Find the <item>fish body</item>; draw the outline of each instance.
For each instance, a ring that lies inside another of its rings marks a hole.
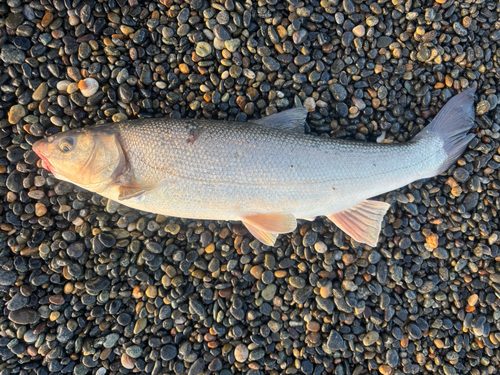
[[[36,143],[33,148],[42,159],[42,163],[58,177],[133,208],[164,215],[194,219],[243,221],[249,231],[265,244],[272,245],[278,234],[293,231],[297,219],[311,219],[325,214],[356,240],[375,246],[383,217],[390,205],[367,199],[406,185],[418,179],[432,177],[447,169],[461,154],[473,136],[465,134],[473,124],[473,91],[469,90],[452,99],[429,126],[411,141],[403,144],[381,144],[354,142],[307,135],[300,131],[306,113],[297,109],[249,123],[158,118],[95,126],[64,133]],[[69,144],[70,151],[62,151],[61,142]]]
[[[189,142],[189,132],[186,125],[188,121],[162,118],[123,123],[115,127],[130,164],[136,181],[141,185],[158,185],[147,194],[142,194],[125,201],[129,206],[146,211],[178,217],[219,220],[237,220],[252,214],[272,214],[291,213],[297,218],[304,219],[345,210],[369,198],[394,189],[430,174],[444,159],[446,155],[430,152],[437,145],[425,141],[394,145],[352,142],[285,132],[262,125],[213,121],[199,121],[197,127],[198,134],[195,140]],[[119,186],[100,192],[107,198],[118,200]]]

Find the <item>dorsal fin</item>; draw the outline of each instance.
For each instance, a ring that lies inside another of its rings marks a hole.
[[[258,124],[268,126],[274,129],[292,133],[305,134],[305,121],[308,112],[303,108],[294,108],[278,113],[253,121],[251,122]]]

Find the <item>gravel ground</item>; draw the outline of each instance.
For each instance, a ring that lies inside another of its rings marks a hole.
[[[251,374],[479,374],[500,374],[499,139],[500,121],[500,2],[491,0],[342,0],[239,0],[0,0],[0,324],[0,375],[15,374]],[[247,121],[292,107],[299,99],[309,111],[308,123],[313,134],[364,141],[403,142],[415,135],[452,96],[468,87],[476,88],[476,137],[460,160],[440,177],[414,183],[385,197],[392,206],[385,220],[379,246],[372,248],[355,243],[325,218],[300,223],[295,233],[280,237],[275,249],[260,245],[237,223],[184,220],[134,211],[57,180],[41,168],[30,146],[42,137],[91,124],[159,116]]]

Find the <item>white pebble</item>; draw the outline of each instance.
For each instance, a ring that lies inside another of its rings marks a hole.
[[[384,140],[386,136],[386,131],[384,131],[386,130],[382,131],[381,135],[376,139],[377,143],[382,143]]]
[[[163,81],[158,81],[155,83],[157,87],[161,89],[165,89],[167,86],[167,84]]]
[[[316,102],[314,98],[310,97],[309,97],[304,100],[303,106],[308,112],[312,112],[315,110],[316,106]]]
[[[318,100],[316,103],[317,107],[323,108],[327,107],[327,103],[326,102],[322,100]]]
[[[82,80],[78,83],[78,87],[80,90],[83,96],[88,97],[89,97],[98,92],[99,86],[98,82],[95,79],[91,78],[87,78],[83,80]]]

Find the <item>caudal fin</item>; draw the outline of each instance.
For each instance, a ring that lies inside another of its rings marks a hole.
[[[470,88],[453,97],[442,109],[425,129],[414,138],[415,141],[428,139],[429,136],[433,137],[437,136],[441,139],[443,148],[446,155],[446,159],[435,172],[435,175],[442,173],[450,167],[460,157],[467,147],[470,142],[475,136],[475,134],[466,134],[473,127],[475,114],[474,105],[474,95],[475,89]]]

